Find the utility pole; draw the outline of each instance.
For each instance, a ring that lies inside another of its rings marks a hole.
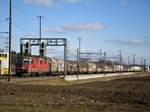
[[[119,59],[120,63],[119,61],[120,65],[120,73],[122,69],[121,70],[122,64],[122,51],[120,49],[119,53],[120,61]]]
[[[99,61],[101,62],[102,55],[102,51],[103,50],[99,49],[99,57],[100,55],[99,59],[100,57]]]
[[[130,63],[130,57],[128,55],[128,66]]]
[[[130,70],[131,70],[130,61],[130,57],[128,55],[128,61],[127,59],[128,63],[128,70]],[[130,68],[130,69],[129,69],[129,68]]]
[[[37,16],[37,17],[39,20],[39,34],[40,42],[39,53],[41,57],[41,52],[40,54],[41,48],[41,44],[42,32],[42,20],[43,16]],[[44,51],[45,53],[45,48]]]
[[[136,58],[135,60],[136,56],[137,55],[133,54],[133,63],[132,67],[133,65],[133,70],[135,70],[135,66],[134,68],[136,60]]]
[[[37,16],[38,19],[39,17],[39,36],[40,40],[42,36],[41,32],[42,34],[42,22],[43,16]]]
[[[12,30],[12,0],[10,0],[9,14],[9,63],[8,76],[8,80],[10,83],[11,79],[11,44]]]
[[[142,67],[143,63],[143,57],[141,57],[140,64]]]
[[[77,48],[77,73],[76,71],[77,75],[77,78],[79,78],[79,48]]]
[[[78,53],[79,57],[79,61],[80,63],[80,58],[81,46],[81,37],[78,38],[79,42],[79,55]]]
[[[146,72],[146,59],[144,59],[144,72]]]
[[[135,62],[136,58],[135,60],[136,56],[137,55],[133,54],[133,65],[135,65]]]
[[[67,39],[65,39],[64,52],[64,79],[66,77],[67,73]]]
[[[79,57],[78,53],[79,55],[78,51],[78,47],[77,49],[77,53],[76,51],[77,55],[77,63],[79,58]]]
[[[106,50],[104,53],[104,76],[106,73]]]
[[[79,44],[79,45],[77,49],[77,64],[78,62],[77,67],[77,76],[79,79],[79,75],[78,77],[80,70],[80,57],[81,45],[81,37],[78,38]]]

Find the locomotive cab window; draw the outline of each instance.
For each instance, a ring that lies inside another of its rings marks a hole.
[[[32,60],[26,59],[24,59],[24,64],[31,64],[32,62]]]
[[[28,60],[24,60],[24,64],[29,64],[29,61]]]

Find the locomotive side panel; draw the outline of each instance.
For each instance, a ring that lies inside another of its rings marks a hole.
[[[24,57],[19,59],[18,57],[17,70],[18,74],[20,74],[25,73],[30,75],[31,73],[31,75],[36,74],[44,74],[42,73],[46,74],[44,73],[48,74],[50,70],[50,64],[47,58],[42,58],[35,56],[31,56],[33,57]]]
[[[28,68],[30,72],[34,72],[45,73],[49,72],[49,63],[47,59],[41,58],[37,58],[33,57],[32,60],[31,64],[29,64],[29,68]]]

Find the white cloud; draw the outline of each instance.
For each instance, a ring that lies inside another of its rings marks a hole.
[[[131,38],[133,39],[121,40],[108,40],[108,41],[116,44],[127,45],[137,45],[135,46],[142,45],[149,45],[150,41],[150,39],[146,38]]]
[[[45,5],[53,5],[54,4],[54,0],[25,0],[25,3],[32,4]]]
[[[64,32],[66,31],[62,28],[56,27],[48,27],[50,28],[45,28],[44,27],[43,32],[59,32],[57,33],[61,32],[59,33]]]
[[[78,31],[89,30],[87,31],[98,30],[106,28],[104,27],[106,26],[100,23],[86,23],[84,24],[68,24],[61,27],[54,27],[46,28],[42,31],[47,32],[58,32],[73,31]]]
[[[72,24],[64,25],[64,29],[69,30],[96,30],[103,29],[105,26],[103,24],[99,23],[88,23],[84,24]]]
[[[63,0],[64,2],[71,3],[77,3],[82,1],[80,0]]]
[[[121,0],[121,3],[123,7],[127,7],[128,3],[128,0]]]
[[[92,2],[96,0],[62,0],[63,2],[68,3],[73,3],[71,4],[76,3],[80,3],[81,2],[85,4],[86,5],[91,5],[91,3],[94,3]]]
[[[49,5],[47,6],[52,5],[58,5],[59,4],[60,5],[62,3],[73,3],[71,4],[75,3],[79,3],[82,2],[86,4],[89,4],[93,1],[95,0],[24,0],[25,2],[26,3],[31,4],[44,5]]]

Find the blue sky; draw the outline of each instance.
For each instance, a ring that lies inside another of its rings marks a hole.
[[[38,37],[38,21],[37,16],[43,16],[43,30],[42,37],[66,37],[69,41],[69,47],[72,51],[78,47],[78,37],[82,37],[82,46],[81,46],[83,50],[97,51],[100,49],[107,50],[109,54],[117,54],[120,49],[125,56],[131,56],[135,54],[139,57],[144,56],[150,64],[150,51],[149,53],[150,41],[150,1],[148,0],[13,0],[13,41],[12,45],[13,49],[19,52],[19,39],[22,37]],[[9,17],[8,16],[9,0],[0,0],[0,32],[4,31],[8,31],[8,22],[4,20]],[[7,36],[1,33],[0,38]],[[4,46],[1,41],[1,46]]]

